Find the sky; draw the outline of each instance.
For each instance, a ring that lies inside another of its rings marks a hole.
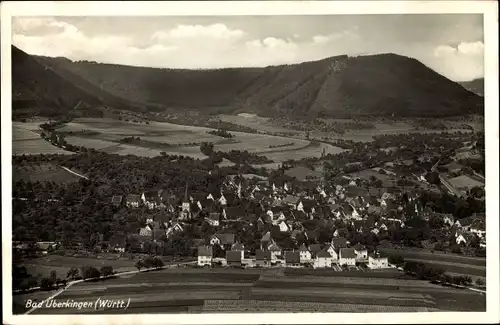
[[[353,56],[383,53],[395,53],[417,59],[437,72],[455,81],[467,81],[484,76],[483,15],[469,14],[428,14],[412,15],[395,14],[391,15],[325,15],[303,16],[204,16],[106,17],[85,16],[73,17],[12,17],[12,43],[29,54],[49,56],[62,56],[74,61],[83,60],[128,65],[167,68],[210,69],[226,67],[259,67],[271,65],[288,64],[322,59],[331,56],[346,54]]]

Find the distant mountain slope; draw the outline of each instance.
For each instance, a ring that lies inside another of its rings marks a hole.
[[[484,96],[484,78],[480,78],[465,82],[460,82],[461,85],[466,89],[480,96]]]
[[[393,54],[378,55],[354,57],[340,56],[305,63],[259,68],[234,68],[210,70],[162,69],[124,66],[89,62],[75,62],[62,58],[36,57],[39,61],[50,67],[79,87],[99,96],[105,102],[111,101],[116,104],[124,103],[148,109],[191,109],[212,113],[216,112],[233,113],[256,113],[262,116],[324,117],[352,117],[366,115],[380,116],[437,117],[483,112],[483,99],[435,72],[416,60]]]
[[[28,115],[55,116],[64,114],[76,107],[101,105],[102,101],[93,95],[82,90],[77,87],[63,78],[55,72],[41,64],[33,57],[15,47],[12,47],[12,104],[13,116]]]

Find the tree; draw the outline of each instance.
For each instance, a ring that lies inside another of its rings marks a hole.
[[[211,156],[214,151],[214,144],[210,142],[202,142],[200,146],[200,150],[203,154],[207,156]]]
[[[400,255],[390,255],[388,258],[388,262],[395,265],[400,265],[404,264],[404,258]]]
[[[113,268],[112,266],[104,266],[100,268],[100,272],[102,276],[108,276],[113,274],[114,273]]]
[[[461,246],[458,244],[453,244],[451,247],[451,252],[455,254],[461,254],[462,252]]]
[[[150,256],[149,256],[144,259],[144,267],[147,269],[151,268],[152,266],[153,268],[153,258]]]
[[[52,279],[51,277],[46,277],[42,278],[40,283],[40,287],[45,290],[48,290],[52,289],[55,283]]]
[[[484,284],[485,284],[483,279],[481,278],[477,278],[475,282],[476,285],[480,287],[484,286]]]
[[[86,266],[82,268],[81,273],[83,278],[86,279],[99,278],[101,274],[100,275],[100,271],[96,268],[92,266]]]
[[[160,268],[164,266],[164,262],[163,261],[159,256],[156,256],[152,258],[152,266],[155,268]]]
[[[138,270],[139,271],[143,268],[145,267],[144,262],[141,258],[140,260],[138,260],[135,264],[135,266]]]
[[[57,274],[56,271],[52,270],[50,273],[50,278],[54,284],[55,283],[56,283],[57,278]]]

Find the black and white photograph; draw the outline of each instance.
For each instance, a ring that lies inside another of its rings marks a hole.
[[[154,316],[150,321],[215,323],[234,314],[235,323],[320,322],[314,315],[326,315],[322,322],[340,322],[336,314],[370,323],[381,321],[372,313],[397,314],[402,322],[410,322],[414,314],[422,322],[441,322],[455,314],[454,322],[498,322],[498,10],[496,2],[456,1],[454,12],[439,11],[439,1],[410,3],[399,12],[368,11],[358,4],[339,1],[298,2],[287,7],[286,2],[206,3],[202,7],[180,2],[178,13],[174,3],[156,3],[166,8],[157,12],[153,3],[130,2],[87,3],[87,8],[71,2],[46,6],[40,2],[40,15],[26,2],[2,7],[2,196],[4,307],[14,325],[18,316],[29,324],[38,323],[37,316],[121,316],[124,322],[139,322],[128,314]]]

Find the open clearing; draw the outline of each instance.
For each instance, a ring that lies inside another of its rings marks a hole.
[[[35,182],[38,181],[52,181],[58,183],[66,183],[75,182],[81,179],[76,175],[59,166],[51,164],[44,164],[40,165],[17,165],[13,166],[12,174],[14,182],[19,180]]]
[[[126,301],[130,298],[130,307],[126,310],[99,310],[98,313],[131,313],[156,311],[162,313],[232,311],[236,312],[283,311],[330,311],[335,312],[396,311],[404,312],[422,310],[469,310],[480,311],[485,309],[485,296],[469,290],[461,290],[432,285],[425,281],[382,278],[373,278],[371,274],[380,274],[385,272],[359,272],[366,277],[326,277],[306,275],[300,277],[279,275],[276,269],[212,269],[176,268],[147,272],[143,272],[122,278],[115,278],[97,282],[87,282],[74,285],[57,297],[57,300],[94,301],[99,297],[103,299],[122,299]],[[53,313],[95,313],[95,309],[67,309],[63,310],[41,309],[34,314]],[[394,276],[391,271],[386,274]]]
[[[36,128],[32,124],[26,123],[13,122],[12,145],[12,155],[20,155],[27,154],[25,155],[36,154],[72,154],[72,152],[66,151],[58,147],[52,145],[40,137],[39,133],[37,133],[38,129],[38,125]]]

